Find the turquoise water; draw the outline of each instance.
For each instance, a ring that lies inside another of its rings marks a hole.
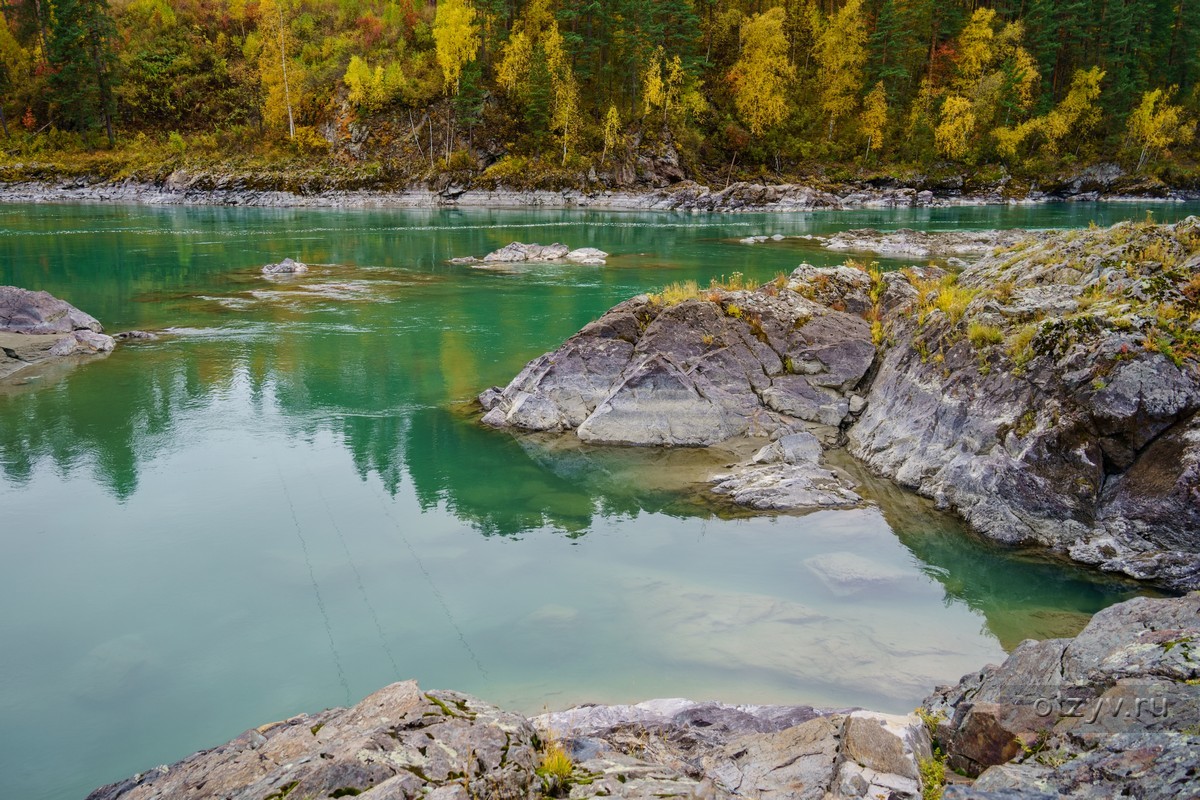
[[[79,798],[94,786],[224,741],[252,725],[357,699],[389,681],[416,677],[426,688],[457,688],[522,711],[669,696],[911,709],[932,687],[997,659],[1024,637],[1072,634],[1095,611],[1135,591],[1086,572],[981,544],[922,501],[869,480],[872,508],[784,517],[730,515],[697,483],[723,463],[722,454],[593,448],[481,429],[467,402],[622,299],[672,281],[742,273],[763,281],[804,261],[830,265],[844,258],[796,241],[748,246],[735,240],[756,233],[821,233],[852,227],[1056,227],[1145,217],[1170,220],[1196,210],[1181,206],[1063,204],[1056,206],[738,216],[509,211],[264,210],[83,205],[0,206],[0,283],[50,291],[100,318],[110,332],[142,327],[167,333],[74,368],[33,367],[0,385],[0,797]],[[481,255],[515,239],[598,247],[614,254],[606,267],[540,266],[499,273],[446,264],[452,256]],[[257,267],[288,255],[315,265],[304,277],[264,280]],[[842,584],[822,577],[830,560],[866,571],[871,580]]]

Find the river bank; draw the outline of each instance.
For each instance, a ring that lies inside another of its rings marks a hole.
[[[1182,797],[1193,786],[1200,735],[1200,653],[1193,643],[1200,634],[1200,592],[1176,599],[1135,599],[1101,611],[1076,638],[1024,642],[1001,666],[990,665],[932,693],[912,715],[898,715],[851,709],[723,704],[674,699],[615,706],[588,705],[527,718],[458,691],[422,691],[414,681],[391,684],[351,708],[299,715],[253,728],[228,743],[95,790],[87,800],[167,800],[182,797],[242,800],[359,796],[370,800],[500,798],[685,797],[709,800],[825,800],[945,798],[963,800],[1136,797],[1153,800]]]
[[[218,206],[344,208],[572,208],[621,211],[736,212],[796,212],[869,208],[941,208],[988,205],[1112,201],[1194,202],[1200,199],[1200,189],[1170,187],[1154,179],[1132,180],[1122,174],[1099,170],[1043,183],[1013,185],[1011,181],[975,182],[964,176],[906,186],[892,180],[839,183],[812,182],[775,184],[736,182],[719,189],[684,179],[661,187],[605,188],[599,184],[560,189],[511,189],[443,175],[435,182],[396,188],[329,187],[319,174],[303,179],[176,170],[160,180],[112,179],[83,176],[11,181],[0,185],[0,203],[105,202],[157,205],[213,205]]]

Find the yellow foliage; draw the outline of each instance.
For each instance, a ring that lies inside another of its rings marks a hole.
[[[343,80],[348,90],[348,101],[359,108],[370,111],[375,111],[392,100],[405,84],[403,72],[399,64],[390,64],[385,68],[377,66],[373,71],[366,60],[356,56],[352,56]]]
[[[441,67],[447,89],[453,86],[454,94],[458,93],[460,79],[463,68],[474,59],[481,43],[479,27],[476,21],[476,10],[469,0],[440,0],[437,5],[433,31],[438,62]]]
[[[941,119],[935,131],[935,142],[940,153],[950,159],[960,159],[967,155],[971,139],[974,135],[976,120],[973,105],[969,99],[954,94],[944,101],[941,112]]]
[[[574,769],[574,765],[569,754],[567,754],[561,744],[555,740],[546,744],[537,773],[545,777],[552,777],[561,783],[569,779]]]
[[[1183,107],[1170,103],[1178,87],[1171,87],[1167,90],[1155,89],[1144,94],[1139,105],[1130,116],[1127,123],[1127,131],[1132,142],[1141,148],[1138,164],[1139,170],[1152,154],[1165,151],[1177,144],[1189,144],[1194,138],[1196,123],[1185,119]]]
[[[1097,103],[1101,90],[1100,84],[1106,74],[1096,66],[1088,70],[1076,70],[1067,96],[1053,109],[1045,115],[1028,120],[1012,128],[1000,127],[993,131],[998,152],[1004,157],[1013,158],[1026,143],[1040,140],[1040,148],[1043,154],[1051,156],[1057,155],[1063,142],[1089,132],[1099,122],[1101,111]]]
[[[295,57],[296,47],[290,30],[285,20],[280,0],[259,0],[259,28],[260,36],[256,43],[260,79],[264,92],[262,114],[264,121],[271,127],[288,128],[291,108],[300,105],[302,100],[300,88],[305,85],[305,75],[300,62]],[[247,49],[252,45],[248,36],[245,45]]]
[[[818,74],[821,84],[822,108],[829,116],[829,137],[831,138],[836,121],[850,114],[856,108],[858,95],[863,85],[867,54],[867,33],[861,0],[848,0],[844,6],[833,16],[820,32],[814,50],[814,55],[821,69]]]
[[[529,65],[533,49],[533,42],[530,36],[523,30],[516,30],[510,37],[503,50],[503,54],[497,69],[497,81],[500,86],[510,91],[514,91],[524,83],[529,71]]]
[[[603,126],[603,151],[601,159],[602,165],[609,151],[616,148],[620,141],[622,126],[620,114],[615,104],[610,104]]]
[[[783,9],[777,7],[749,18],[743,25],[741,31],[742,55],[729,71],[728,78],[733,90],[735,107],[753,135],[761,135],[786,117],[788,110],[788,89],[795,76],[795,68],[787,60],[787,40],[784,30],[785,15]]]
[[[888,112],[887,99],[884,84],[880,80],[864,99],[864,105],[860,120],[863,134],[867,140],[867,151],[868,157],[873,147],[881,151],[884,141],[884,134],[887,122]]]
[[[975,11],[967,25],[958,37],[958,54],[957,63],[960,79],[964,84],[978,81],[992,64],[994,57],[995,32],[993,26],[996,12],[989,8],[980,8]]]
[[[680,55],[667,59],[662,45],[655,48],[642,81],[644,114],[648,115],[655,110],[661,110],[668,115],[673,106],[678,107],[684,87],[685,75]]]

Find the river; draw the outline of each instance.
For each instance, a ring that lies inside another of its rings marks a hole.
[[[831,265],[844,259],[800,240],[746,246],[736,240],[754,234],[824,233],[853,227],[1070,227],[1130,218],[1173,221],[1198,208],[1138,203],[716,216],[558,211],[351,211],[68,205],[0,205],[0,283],[47,290],[101,319],[109,332],[138,328],[167,332],[72,369],[37,366],[0,385],[0,798],[79,799],[93,787],[224,741],[250,726],[357,699],[394,679],[417,678],[425,688],[455,688],[530,714],[586,701],[619,702],[666,696],[911,710],[931,687],[998,660],[1022,638],[1073,634],[1094,611],[1139,592],[1135,586],[978,541],[923,501],[865,477],[871,508],[796,516],[733,515],[693,483],[715,464],[704,453],[582,447],[481,429],[468,401],[624,298],[675,281],[733,274],[765,280],[802,262]],[[597,247],[613,253],[606,267],[543,265],[503,273],[447,264],[450,257],[482,254],[515,240]],[[303,277],[268,280],[257,269],[288,255],[315,266]]]

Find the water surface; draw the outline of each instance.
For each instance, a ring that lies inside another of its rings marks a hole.
[[[1038,207],[722,216],[506,211],[257,210],[89,205],[0,206],[0,283],[50,291],[100,318],[109,330],[172,329],[169,335],[78,366],[27,369],[0,386],[0,797],[59,800],[303,710],[350,703],[389,681],[412,677],[428,688],[457,688],[523,711],[663,696],[911,709],[930,688],[997,659],[1024,637],[1072,634],[1098,609],[1131,595],[1131,586],[980,543],[916,498],[868,479],[872,508],[798,516],[728,516],[688,482],[712,469],[722,454],[583,447],[480,429],[464,403],[626,297],[674,281],[741,272],[763,281],[804,261],[830,265],[843,259],[798,241],[742,246],[743,235],[829,232],[851,227],[1050,227],[1185,215],[1187,206],[1065,204]],[[502,274],[446,264],[451,256],[480,255],[515,239],[598,247],[614,254],[607,267],[539,266]],[[288,255],[317,266],[303,277],[268,281],[256,268]]]

